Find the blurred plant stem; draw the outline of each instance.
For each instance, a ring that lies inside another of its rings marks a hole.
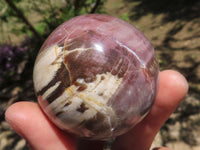
[[[10,7],[11,8],[17,13],[17,15],[19,18],[20,19],[25,23],[32,32],[38,39],[42,40],[42,36],[38,33],[32,25],[24,15],[22,11],[16,7],[16,6],[13,2],[12,0],[5,0],[6,2]]]
[[[101,2],[101,0],[97,0],[95,3],[94,7],[91,9],[90,13],[95,13],[97,9]]]

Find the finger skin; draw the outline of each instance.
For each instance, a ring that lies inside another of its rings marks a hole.
[[[63,150],[75,150],[76,148],[76,142],[75,138],[71,136],[64,133],[58,129],[51,123],[48,120],[44,114],[41,110],[38,104],[31,102],[18,102],[9,107],[5,114],[6,119],[16,132],[24,138],[25,138],[32,149],[37,150],[58,150],[56,149]]]
[[[188,90],[188,84],[185,78],[179,73],[175,71],[169,70],[167,70],[159,73],[159,84],[156,97],[153,105],[148,115],[137,125],[129,132],[117,138],[113,145],[112,150],[149,150],[150,147],[155,137],[155,136],[160,129],[163,124],[175,110],[179,104],[185,96]]]
[[[83,140],[79,139],[77,143],[74,137],[69,136],[64,133],[56,127],[49,121],[41,110],[38,104],[30,102],[19,102],[14,104],[6,111],[6,119],[9,123],[19,135],[26,139],[31,149],[38,150],[57,150],[55,149],[63,150],[67,149],[68,150],[102,150],[104,145],[104,142],[100,141],[91,141]]]

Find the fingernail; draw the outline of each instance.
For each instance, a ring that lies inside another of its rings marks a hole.
[[[160,148],[161,147],[156,147],[151,150],[159,150]]]
[[[172,150],[170,148],[164,147],[156,147],[151,150]]]
[[[15,129],[15,133],[17,130],[17,134],[19,134],[22,138],[26,139],[27,138],[23,135],[25,134],[22,134],[21,129],[16,126],[15,122],[12,121],[13,116],[13,112],[9,109],[5,112],[5,119],[8,123],[13,129],[14,131]]]

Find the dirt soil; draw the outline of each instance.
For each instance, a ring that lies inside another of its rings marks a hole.
[[[200,77],[200,27],[200,12],[197,10],[200,6],[200,2],[191,1],[191,3],[187,3],[184,1],[177,1],[173,2],[165,0],[161,1],[157,0],[153,1],[143,0],[137,0],[133,1],[129,0],[108,0],[106,7],[107,13],[114,16],[122,18],[135,26],[145,34],[152,43],[156,51],[159,61],[161,70],[172,69],[179,71],[187,78],[190,88],[188,93],[184,100],[174,113],[161,129],[152,146],[167,146],[175,150],[200,150]]]
[[[184,0],[176,0],[172,1],[164,0],[161,1],[157,0],[152,1],[144,0],[108,0],[105,4],[105,10],[107,14],[124,19],[135,26],[144,33],[151,42],[155,49],[159,60],[161,70],[170,69],[175,69],[182,73],[188,80],[190,87],[189,92],[182,103],[166,122],[155,139],[153,146],[167,146],[175,150],[200,150],[200,72],[200,16],[200,1],[190,0],[189,2]],[[26,100],[31,101],[35,101],[35,97],[32,85],[32,81],[28,80],[24,85],[24,90],[17,86],[10,91],[10,95],[6,96],[4,95],[0,95],[0,99],[1,103],[0,108],[0,150],[28,150],[25,140],[24,140],[13,131],[5,120],[4,115],[6,108],[16,101]]]

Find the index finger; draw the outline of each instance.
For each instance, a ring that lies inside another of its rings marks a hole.
[[[188,90],[188,84],[185,78],[179,73],[175,71],[169,70],[167,70],[159,73],[159,82],[158,91],[156,96],[155,101],[148,115],[137,125],[129,132],[117,138],[115,144],[114,142],[113,149],[116,150],[130,150],[134,149],[147,150],[149,149],[153,141],[155,136],[163,124],[169,117],[173,112],[182,100],[186,94]]]

